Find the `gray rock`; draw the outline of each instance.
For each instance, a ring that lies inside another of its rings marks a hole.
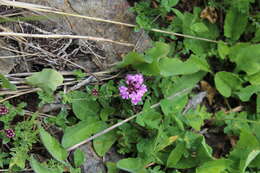
[[[40,1],[36,0],[22,0],[20,1],[34,3],[54,7],[63,11],[67,13],[75,13],[87,16],[95,17],[127,23],[134,23],[136,17],[127,9],[130,7],[127,0],[44,0]],[[150,47],[151,43],[150,39],[147,35],[142,32],[134,32],[133,28],[107,23],[92,21],[85,19],[74,17],[66,17],[68,16],[58,19],[57,23],[63,27],[64,31],[71,31],[78,35],[83,35],[99,37],[111,39],[117,41],[125,42],[130,43],[137,44],[136,51],[142,52],[149,47]],[[103,65],[105,66],[116,62],[121,59],[121,55],[133,50],[133,48],[105,42],[97,42],[98,47],[103,50],[105,55],[106,59]]]

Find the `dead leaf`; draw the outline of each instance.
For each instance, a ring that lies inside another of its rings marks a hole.
[[[210,105],[214,104],[213,103],[214,98],[216,94],[216,90],[207,82],[205,81],[201,81],[200,84],[202,91],[206,91],[207,93],[207,98],[209,102]]]
[[[216,23],[218,17],[216,9],[213,7],[207,7],[201,12],[200,16],[202,19],[206,19],[210,21],[208,22],[215,23]]]

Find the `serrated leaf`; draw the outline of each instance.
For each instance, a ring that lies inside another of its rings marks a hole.
[[[116,131],[111,131],[107,133],[95,139],[94,138],[93,145],[96,152],[99,156],[104,156],[109,150],[116,141],[117,139]]]
[[[74,159],[74,163],[75,167],[80,167],[85,161],[86,160],[84,152],[83,153],[80,149],[76,149],[73,156]]]
[[[230,72],[226,72],[222,71],[217,73],[216,74],[214,79],[217,90],[224,96],[226,97],[230,97],[232,92],[240,87],[241,87],[241,81],[239,77],[234,74]]]
[[[35,73],[31,76],[26,78],[26,82],[30,85],[41,88],[42,89],[47,92],[52,92],[56,90],[58,86],[60,86],[63,82],[63,77],[60,73],[55,70],[51,69],[44,69],[40,72]]]
[[[139,158],[125,158],[127,159],[123,159],[117,162],[117,166],[118,168],[123,170],[126,171],[133,173],[145,173],[149,172],[145,169],[145,165],[143,160]]]
[[[49,153],[56,159],[61,162],[65,162],[65,161],[67,158],[68,153],[67,152],[60,144],[57,139],[56,139],[53,137],[41,127],[40,130],[40,137],[43,144]]]
[[[234,41],[238,40],[242,34],[244,32],[247,25],[248,19],[248,15],[245,13],[241,13],[237,8],[233,7],[234,8],[230,8],[227,13],[225,18],[224,31],[224,35],[229,38],[230,38]]]
[[[2,84],[1,84],[3,88],[6,88],[14,91],[17,90],[16,85],[15,85],[11,83],[10,82],[4,75],[0,74],[0,82],[2,82]]]
[[[65,129],[64,134],[62,138],[62,146],[67,149],[68,148],[72,146],[85,140],[93,134],[98,132],[102,130],[106,125],[105,123],[100,121],[94,122],[89,124],[89,122],[87,121],[82,121],[75,125],[67,128]]]
[[[233,160],[224,159],[221,159],[217,160],[206,162],[201,166],[200,167],[196,169],[196,173],[212,173],[210,172],[219,173],[223,173],[223,171],[224,171],[230,167],[233,162],[231,161]]]
[[[50,169],[40,163],[32,156],[31,156],[30,160],[30,164],[34,172],[35,170],[35,173],[62,173],[56,170]]]

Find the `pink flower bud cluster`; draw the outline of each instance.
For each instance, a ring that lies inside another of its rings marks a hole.
[[[13,129],[6,129],[5,131],[6,137],[11,138],[13,138],[15,135],[15,131],[14,133]]]
[[[3,105],[0,105],[0,115],[4,115],[8,113],[9,113],[9,112],[8,108]]]
[[[143,84],[144,80],[143,76],[141,74],[137,74],[133,75],[129,74],[126,77],[126,82],[127,86],[121,86],[119,87],[120,95],[123,99],[131,99],[132,104],[137,105],[142,99],[143,95],[147,92],[147,88],[145,84]]]

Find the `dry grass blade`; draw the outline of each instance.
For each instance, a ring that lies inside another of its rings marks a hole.
[[[47,38],[56,39],[62,38],[79,39],[83,39],[95,41],[99,41],[108,42],[121,45],[130,47],[134,47],[134,44],[126,43],[112,40],[98,37],[87,36],[73,35],[54,34],[49,35],[43,34],[28,34],[24,33],[6,32],[0,32],[0,36],[10,36],[21,37],[38,38],[44,38],[49,39]]]
[[[62,15],[75,17],[82,18],[94,21],[108,23],[124,26],[133,28],[137,26],[137,25],[126,23],[111,20],[101,19],[103,18],[91,17],[73,13],[68,13],[62,12],[52,8],[44,6],[40,6],[28,3],[22,3],[13,1],[5,0],[0,0],[0,4],[5,5],[21,8],[24,8],[30,10],[39,11],[44,12],[57,14]],[[183,34],[167,31],[154,28],[153,27],[150,31],[167,34],[171,35],[176,36],[193,39],[205,41],[214,43],[218,43],[218,41],[205,38],[198,37],[190,35]]]

